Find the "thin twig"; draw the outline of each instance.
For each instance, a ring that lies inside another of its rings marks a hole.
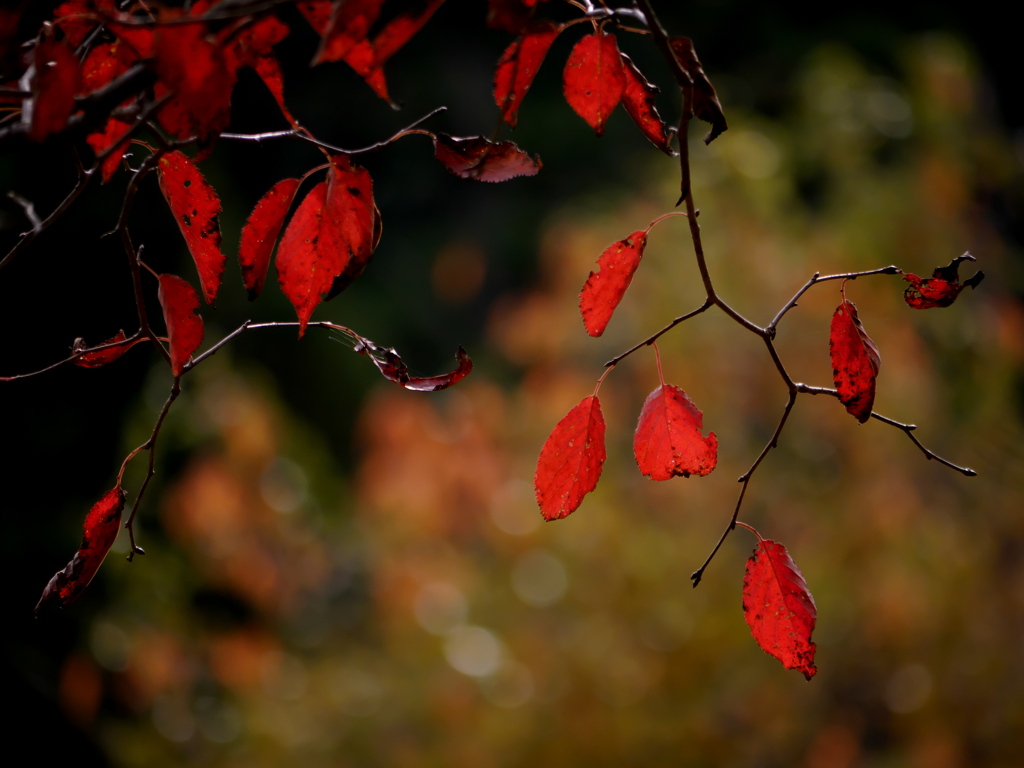
[[[119,347],[126,346],[133,346],[142,336],[141,332],[136,332],[133,336],[114,342],[105,343],[92,347],[79,349],[67,357],[48,366],[42,369],[22,374],[0,377],[0,381],[11,381],[34,376],[47,372],[67,363],[72,362],[88,354]]]
[[[841,273],[822,276],[816,272],[805,284],[779,311],[765,329],[774,337],[776,328],[784,315],[797,306],[797,302],[807,290],[819,283],[831,280],[842,279],[854,280],[860,277],[885,274],[887,275],[903,273],[898,267],[892,265],[882,268],[866,271]]]
[[[632,347],[619,355],[606,362],[603,367],[612,367],[625,358],[629,356],[645,346],[649,346],[659,338],[673,328],[683,322],[691,318],[704,312],[714,304],[709,298],[702,306],[682,316],[676,318],[660,330],[646,339],[636,344]]]

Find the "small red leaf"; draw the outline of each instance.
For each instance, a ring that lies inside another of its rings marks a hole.
[[[510,141],[494,142],[482,137],[455,137],[439,134],[433,137],[435,156],[450,171],[461,178],[490,182],[499,182],[521,176],[533,176],[541,169],[542,163],[538,157],[532,157]]]
[[[68,607],[77,600],[96,574],[118,534],[125,497],[124,491],[118,485],[104,494],[88,513],[84,522],[83,538],[79,549],[67,566],[52,577],[43,592],[35,608],[35,613],[37,617],[52,609]]]
[[[112,151],[103,160],[100,167],[102,184],[108,183],[119,168],[124,155],[124,150],[128,144],[124,138],[132,126],[129,124],[115,118],[109,118],[102,131],[89,134],[85,139],[97,157],[120,141],[120,146]]]
[[[628,237],[609,246],[598,259],[599,272],[591,272],[580,294],[580,310],[586,330],[593,337],[601,336],[629,285],[642,257],[647,241],[647,231],[641,230],[633,233]]]
[[[855,305],[844,299],[843,303],[837,308],[831,321],[830,352],[835,385],[841,401],[849,413],[855,416],[861,424],[866,422],[871,415],[875,393],[875,381],[880,367],[880,358],[877,348],[864,329],[859,319]]]
[[[457,367],[449,373],[427,377],[411,376],[405,363],[393,348],[382,348],[370,340],[360,338],[355,347],[355,351],[371,359],[384,377],[410,390],[428,392],[440,391],[457,383],[466,377],[472,370],[473,364],[465,350],[460,346],[456,353]]]
[[[73,361],[75,365],[87,368],[95,368],[104,366],[115,361],[133,346],[146,340],[142,337],[128,341],[123,329],[117,334],[96,346],[104,348],[89,352],[82,339],[76,340],[74,352],[83,352]]]
[[[671,147],[671,134],[657,111],[654,102],[659,89],[647,80],[628,56],[621,54],[625,79],[625,87],[622,98],[623,107],[649,141],[656,147],[670,155],[675,154]]]
[[[32,82],[32,99],[25,102],[23,118],[29,126],[28,135],[31,140],[41,142],[48,136],[63,130],[74,108],[74,97],[79,90],[81,73],[79,62],[68,42],[44,39],[35,47],[33,60],[35,72]]]
[[[800,571],[782,544],[768,540],[759,540],[758,546],[747,562],[743,588],[743,607],[745,618],[755,640],[765,652],[779,660],[786,669],[798,669],[809,681],[817,672],[814,661],[816,647],[811,637],[816,621],[816,606]]]
[[[345,155],[333,158],[328,180],[315,186],[298,206],[282,237],[276,261],[281,288],[296,310],[300,323],[299,337],[303,335],[310,316],[323,297],[331,298],[350,284],[362,271],[370,259],[379,235],[379,218],[373,200],[371,178],[366,170],[352,164]]]
[[[213,305],[220,285],[225,263],[225,255],[220,251],[221,237],[219,219],[221,204],[216,193],[191,160],[181,152],[173,151],[161,157],[158,167],[159,184],[195,262],[206,302]]]
[[[634,437],[634,454],[641,473],[655,480],[666,480],[676,476],[707,475],[716,468],[718,443],[715,433],[711,432],[705,437],[701,434],[703,414],[682,390],[672,385],[662,384],[649,395],[643,406]]]
[[[497,66],[494,91],[495,101],[501,111],[502,119],[511,127],[516,127],[518,109],[533,81],[550,47],[563,28],[548,23],[527,29],[505,50]]]
[[[580,402],[557,424],[542,448],[535,473],[535,497],[546,520],[565,518],[579,507],[585,495],[595,489],[606,457],[605,441],[605,424],[598,397],[592,394]]]
[[[277,182],[258,202],[242,230],[240,242],[239,257],[242,273],[243,283],[249,294],[250,300],[256,298],[262,291],[274,246],[283,227],[286,215],[294,199],[299,183],[297,179],[288,178]]]
[[[202,342],[204,335],[203,319],[198,315],[199,299],[195,291],[187,281],[173,274],[164,274],[159,276],[158,296],[170,341],[169,350],[173,375],[177,377],[181,375],[185,365]]]
[[[704,139],[705,144],[708,144],[727,129],[727,123],[719,99],[696,54],[692,41],[688,38],[672,38],[669,42],[677,60],[693,81],[693,113],[700,119],[710,124],[711,129]]]
[[[606,121],[621,99],[626,85],[626,76],[615,36],[600,31],[583,38],[574,46],[568,58],[563,75],[564,96],[572,109],[590,125],[599,137],[603,134]]]
[[[979,271],[961,284],[959,280],[959,264],[964,261],[975,261],[974,257],[969,252],[952,260],[948,266],[935,268],[932,278],[921,278],[914,274],[904,274],[904,279],[911,284],[904,292],[904,299],[909,306],[916,309],[941,308],[950,306],[965,287],[975,288],[984,278],[984,273]]]

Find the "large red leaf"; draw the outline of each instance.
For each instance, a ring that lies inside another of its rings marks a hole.
[[[535,473],[535,495],[543,515],[548,520],[564,518],[579,507],[584,496],[595,488],[600,477],[606,454],[604,439],[605,425],[598,397],[592,394],[580,402],[557,424],[542,448]]]
[[[533,81],[550,47],[563,28],[548,23],[527,29],[505,50],[497,66],[494,91],[495,101],[501,112],[502,118],[511,128],[516,126],[518,109]]]
[[[626,86],[626,77],[615,37],[602,31],[598,31],[581,39],[573,48],[568,58],[563,75],[564,96],[572,109],[590,125],[598,136],[603,134],[606,121],[621,99]]]
[[[801,573],[783,545],[769,540],[759,540],[758,546],[747,562],[743,588],[743,608],[746,620],[756,641],[765,652],[779,660],[786,669],[798,669],[808,681],[816,674],[814,659],[816,647],[811,637],[816,621],[816,606]]]
[[[101,496],[86,515],[82,541],[79,549],[67,566],[52,577],[43,592],[34,613],[39,616],[52,609],[68,607],[77,600],[96,574],[118,534],[125,497],[124,491],[118,485]]]
[[[850,414],[854,415],[860,423],[866,422],[871,415],[875,393],[875,381],[880,367],[880,358],[877,348],[864,329],[859,319],[855,305],[845,299],[837,309],[831,322],[830,351],[834,381],[840,400]]]
[[[590,273],[580,294],[580,310],[586,330],[593,337],[601,336],[630,283],[642,257],[647,241],[647,231],[641,230],[633,233],[628,237],[609,246],[598,259],[599,271]]]
[[[79,90],[81,73],[79,62],[67,41],[44,39],[35,47],[33,60],[35,72],[32,82],[32,99],[25,103],[24,118],[29,124],[28,137],[34,141],[43,141],[47,136],[60,131],[65,127],[74,107],[74,97]]]
[[[952,260],[948,266],[935,268],[931,278],[921,278],[912,273],[904,274],[904,279],[911,284],[904,292],[904,299],[909,306],[916,309],[935,308],[942,308],[950,306],[965,287],[975,288],[984,278],[984,272],[978,271],[970,278],[961,283],[959,279],[959,264],[964,261],[975,261],[974,257],[969,252]]]
[[[520,150],[516,144],[510,141],[494,142],[482,137],[455,137],[440,134],[433,136],[435,156],[452,173],[462,178],[491,182],[501,182],[515,177],[535,175],[542,166],[540,159]]]
[[[372,181],[366,169],[353,165],[344,155],[333,159],[327,182],[320,182],[302,201],[289,222],[278,249],[277,266],[281,288],[296,310],[300,323],[300,338],[312,313],[323,297],[330,298],[348,286],[362,271],[368,262],[376,244],[379,220],[372,197]]]
[[[675,154],[671,147],[671,134],[657,111],[654,102],[659,89],[645,78],[629,57],[621,53],[625,78],[625,87],[622,98],[622,103],[626,111],[647,138],[654,146],[671,155]]]
[[[682,390],[672,385],[662,384],[649,395],[643,406],[634,437],[634,454],[641,473],[655,480],[666,480],[675,476],[708,475],[717,465],[717,437],[712,431],[705,437],[701,434],[703,414]]]
[[[216,193],[192,161],[181,152],[173,151],[161,157],[158,166],[158,177],[161,190],[177,222],[196,265],[205,299],[209,304],[213,305],[220,285],[225,263],[225,257],[220,248],[221,242],[219,219],[221,204]]]
[[[380,347],[368,339],[360,338],[355,347],[355,351],[371,359],[384,377],[410,390],[416,391],[431,392],[443,390],[461,381],[472,371],[473,365],[472,361],[461,345],[456,352],[457,367],[449,373],[426,377],[411,376],[406,365],[395,349]]]
[[[202,342],[204,335],[203,319],[198,315],[199,302],[198,295],[188,282],[174,274],[164,274],[159,276],[158,296],[169,338],[169,351],[173,375],[177,377],[181,375],[185,365]]]
[[[256,298],[262,291],[274,246],[283,227],[286,215],[293,201],[299,185],[299,180],[288,178],[277,182],[257,203],[241,232],[239,254],[243,283],[251,299]]]

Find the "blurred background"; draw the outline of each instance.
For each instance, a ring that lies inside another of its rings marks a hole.
[[[735,531],[695,590],[689,582],[730,517],[741,476],[776,428],[787,394],[759,340],[712,311],[669,333],[660,344],[666,380],[688,392],[721,442],[714,474],[656,484],[638,475],[630,444],[640,406],[659,380],[649,349],[621,363],[601,388],[610,453],[598,488],[569,519],[543,525],[531,489],[537,453],[552,426],[592,389],[605,361],[703,301],[684,219],[659,223],[631,288],[602,339],[587,337],[577,311],[577,293],[603,249],[671,209],[678,195],[678,163],[649,146],[621,109],[598,140],[561,98],[561,67],[582,26],[556,41],[509,137],[545,161],[540,175],[491,186],[456,179],[433,160],[427,138],[413,136],[359,160],[372,172],[385,235],[364,277],[316,313],[397,350],[418,374],[449,371],[460,343],[475,360],[473,375],[448,392],[404,392],[327,334],[267,330],[241,337],[188,377],[164,429],[136,532],[147,554],[127,564],[125,535],[77,606],[47,623],[30,615],[44,584],[76,551],[86,510],[112,485],[123,456],[146,439],[171,383],[166,366],[142,346],[105,369],[66,368],[0,386],[6,454],[2,465],[3,661],[11,707],[3,732],[42,759],[74,759],[81,766],[676,766],[1020,766],[1024,748],[1024,537],[1021,423],[1024,352],[1024,117],[1011,26],[977,4],[871,4],[807,12],[741,0],[656,5],[671,33],[691,36],[728,116],[730,130],[707,148],[699,124],[691,138],[693,187],[712,275],[722,296],[763,325],[812,274],[897,266],[924,276],[969,249],[988,278],[946,310],[909,310],[899,277],[869,277],[846,286],[882,356],[875,410],[912,424],[928,448],[979,473],[969,479],[927,460],[903,433],[875,421],[859,426],[835,400],[800,397],[781,441],[752,479],[741,518],[790,549],[818,603],[817,677],[810,683],[758,650],[743,620],[740,589],[754,537]],[[344,64],[306,67],[317,38],[292,9],[281,11],[293,34],[279,47],[292,111],[322,139],[347,147],[369,146],[443,104],[428,127],[465,136],[493,131],[492,71],[510,36],[483,27],[484,3],[451,0],[385,70],[401,112],[390,111]],[[98,237],[114,224],[127,176],[121,171],[0,275],[0,375],[36,370],[64,356],[77,335],[94,344],[135,323],[119,242]],[[228,271],[217,309],[202,309],[211,342],[247,319],[292,320],[292,310],[275,285],[248,305],[232,260],[243,221],[265,189],[318,163],[318,152],[298,142],[222,143],[202,168],[221,196]],[[776,344],[794,379],[829,386],[828,327],[839,285],[816,286],[782,322]],[[182,241],[152,178],[142,186],[130,226],[153,268],[195,277]],[[0,159],[2,183],[48,212],[75,182],[70,158],[47,148]],[[244,74],[235,93],[234,131],[284,128],[259,80]],[[643,37],[621,33],[620,45],[665,92],[657,106],[670,121],[678,115],[667,71]],[[26,223],[6,201],[0,216],[4,250]],[[131,500],[145,470],[138,459],[125,478]]]

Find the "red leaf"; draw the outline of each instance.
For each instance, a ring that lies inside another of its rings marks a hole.
[[[347,0],[347,2],[335,3],[326,24],[319,31],[322,36],[321,44],[311,64],[343,60],[359,42],[367,40],[371,28],[379,16],[383,0]]]
[[[435,156],[450,171],[461,178],[490,182],[499,182],[520,176],[533,176],[541,169],[542,163],[538,157],[532,157],[509,140],[497,143],[482,137],[454,137],[441,134],[433,136]]]
[[[864,329],[859,319],[855,305],[844,299],[843,303],[837,308],[831,321],[830,352],[835,385],[841,401],[849,413],[855,416],[861,424],[866,422],[871,415],[875,391],[875,380],[879,370],[880,358],[877,348]]]
[[[261,18],[245,28],[233,39],[233,43],[226,51],[229,69],[237,70],[240,66],[247,66],[253,69],[263,81],[273,96],[286,119],[291,123],[295,123],[284,102],[283,76],[278,61],[272,48],[286,38],[290,31],[288,26],[271,14]]]
[[[647,80],[628,56],[621,54],[625,79],[625,88],[621,99],[625,110],[653,145],[670,155],[676,155],[671,146],[671,134],[656,109],[654,103],[656,95],[661,91]]]
[[[204,328],[202,319],[197,313],[199,306],[198,295],[188,282],[174,274],[164,274],[159,277],[158,298],[162,308],[165,323],[170,341],[169,348],[172,370],[175,377],[180,376],[186,363],[202,342],[204,335]]]
[[[798,669],[808,681],[816,674],[814,659],[816,647],[811,637],[816,621],[816,606],[802,575],[783,545],[769,540],[759,540],[758,546],[747,562],[743,588],[743,608],[746,620],[757,643],[765,652],[779,660],[786,669]]]
[[[225,257],[220,248],[222,238],[219,226],[221,204],[216,193],[190,159],[179,151],[172,151],[160,158],[158,169],[159,184],[195,262],[206,302],[213,305],[220,285],[225,263]]]
[[[104,348],[93,351],[83,351],[88,349],[82,339],[77,339],[73,350],[75,353],[82,352],[82,354],[73,361],[75,365],[87,368],[95,368],[104,366],[116,360],[136,344],[143,342],[145,339],[139,338],[128,341],[123,329],[117,334],[96,346]]]
[[[500,59],[496,70],[494,95],[496,104],[500,108],[503,120],[511,127],[516,127],[518,109],[533,81],[547,52],[563,27],[546,23],[524,31],[505,51]]]
[[[444,0],[422,0],[416,6],[388,22],[373,40],[373,46],[376,53],[376,66],[380,67],[403,47],[425,24],[444,2]]]
[[[473,364],[465,350],[460,346],[456,352],[457,367],[449,373],[427,377],[411,376],[405,363],[393,348],[381,348],[370,340],[360,338],[354,349],[361,354],[370,358],[386,378],[410,390],[417,391],[432,392],[445,389],[464,379],[472,370]]]
[[[371,178],[366,170],[354,165],[344,155],[333,158],[327,182],[322,182],[312,189],[296,210],[284,233],[278,250],[277,265],[281,288],[296,310],[300,323],[300,338],[310,317],[322,297],[331,298],[350,284],[362,271],[370,259],[378,238],[379,219],[373,200]]]
[[[96,91],[112,82],[116,77],[125,72],[128,68],[122,49],[121,41],[115,41],[111,43],[97,45],[91,49],[82,63],[81,70],[81,84],[80,93],[87,94]]]
[[[714,88],[703,69],[694,49],[692,41],[688,38],[672,38],[669,42],[677,60],[693,81],[693,113],[700,119],[710,124],[711,129],[704,139],[705,144],[708,144],[727,129],[727,123],[720,103]]]
[[[535,497],[546,520],[565,518],[579,507],[584,496],[596,488],[606,456],[604,440],[605,424],[597,395],[592,395],[585,398],[557,424],[542,448],[535,473]]]
[[[630,283],[642,257],[647,241],[647,231],[641,230],[633,233],[628,237],[609,246],[598,259],[599,272],[591,272],[580,294],[580,310],[586,330],[593,337],[601,336]]]
[[[707,475],[716,468],[718,443],[715,433],[711,432],[705,437],[701,434],[703,415],[682,390],[672,385],[662,384],[649,395],[643,406],[634,438],[634,453],[641,473],[655,480],[667,480],[674,476]]]
[[[286,215],[293,201],[299,185],[299,180],[289,178],[277,182],[258,202],[242,230],[240,242],[239,257],[244,285],[248,292],[250,300],[255,299],[262,291],[274,246],[283,227]]]
[[[602,135],[608,117],[621,100],[626,84],[626,77],[615,36],[600,31],[583,38],[576,44],[569,55],[563,75],[564,95],[571,108],[590,125],[598,136]]]
[[[40,143],[48,136],[63,130],[74,108],[74,97],[79,90],[80,76],[80,66],[73,50],[67,42],[44,39],[35,48],[33,57],[35,72],[32,82],[32,100],[25,102],[23,118],[29,125],[28,137],[32,140]]]
[[[959,282],[959,264],[964,261],[975,261],[974,257],[969,252],[952,260],[948,266],[935,268],[932,278],[921,278],[914,274],[905,274],[903,278],[911,284],[904,292],[904,298],[907,304],[913,308],[919,309],[948,307],[952,304],[963,289],[968,286],[975,288],[984,278],[984,273],[979,271],[963,283]]]
[[[116,11],[116,6],[114,0],[67,0],[56,7],[54,14],[55,23],[62,29],[68,42],[72,47],[76,48],[82,43],[89,33],[100,22],[97,13],[112,13]]]
[[[132,126],[115,118],[109,118],[102,131],[89,134],[85,139],[98,157],[110,147],[125,137]],[[105,185],[119,168],[124,154],[124,150],[128,145],[128,141],[121,141],[120,147],[114,150],[103,160],[100,168],[102,181]]]
[[[125,497],[124,491],[118,485],[104,494],[88,513],[84,522],[83,538],[79,549],[67,566],[52,577],[43,592],[34,612],[37,617],[52,609],[68,607],[77,600],[96,574],[118,534]]]

